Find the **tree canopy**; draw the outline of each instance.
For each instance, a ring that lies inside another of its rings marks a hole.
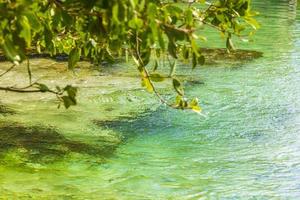
[[[205,59],[201,51],[201,41],[206,39],[200,30],[206,27],[212,27],[225,38],[228,51],[234,50],[232,39],[233,35],[243,39],[254,32],[259,26],[253,17],[257,14],[251,10],[251,0],[217,0],[212,2],[203,0],[94,0],[0,0],[0,48],[4,54],[12,63],[12,67],[0,74],[0,78],[10,71],[15,66],[26,60],[29,79],[29,84],[26,88],[0,87],[0,90],[19,92],[53,92],[67,108],[76,104],[76,97],[77,89],[69,84],[63,88],[58,87],[51,89],[44,84],[32,81],[28,56],[29,52],[47,53],[51,55],[68,54],[68,67],[72,71],[80,59],[86,59],[95,64],[100,64],[104,61],[112,62],[121,57],[131,57],[134,61],[141,76],[143,86],[150,92],[154,92],[162,102],[174,108],[189,109],[200,111],[197,99],[188,100],[184,95],[182,84],[175,76],[175,70],[176,60],[188,62],[194,68],[205,63]],[[156,90],[154,83],[163,81],[166,77],[156,72],[159,67],[159,61],[163,55],[169,58],[170,73],[167,78],[171,79],[177,96],[175,103],[167,102]]]

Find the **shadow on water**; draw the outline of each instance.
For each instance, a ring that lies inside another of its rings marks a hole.
[[[97,126],[102,127],[113,130],[114,131],[122,133],[123,138],[124,136],[124,141],[125,141],[129,138],[134,136],[139,133],[145,128],[150,126],[151,128],[151,124],[150,120],[157,111],[152,112],[148,111],[138,116],[130,117],[121,117],[117,119],[113,120],[95,120],[93,121]],[[142,122],[147,121],[147,124]]]
[[[213,65],[219,63],[223,63],[224,61],[229,62],[241,62],[250,61],[263,57],[263,53],[258,51],[251,50],[247,50],[239,49],[232,51],[229,53],[227,49],[223,48],[218,48],[214,49],[210,48],[202,48],[201,51],[204,56],[206,60],[205,64],[209,65]]]
[[[118,133],[123,136],[123,142],[126,142],[127,140],[143,134],[149,134],[154,133],[159,130],[163,130],[167,131],[170,127],[170,129],[174,128],[175,124],[174,119],[171,119],[170,116],[164,116],[171,114],[165,111],[170,108],[161,107],[155,110],[147,110],[146,112],[142,113],[137,116],[127,117],[121,117],[114,120],[94,120],[93,123],[98,126],[102,128],[106,128]],[[181,128],[177,127],[178,131]],[[173,112],[178,112],[175,110],[173,110]],[[178,111],[179,113],[183,111]]]
[[[71,153],[77,153],[83,155],[88,155],[103,158],[110,156],[114,151],[118,144],[106,143],[104,142],[98,145],[93,145],[87,144],[83,142],[75,141],[68,139],[61,134],[55,130],[51,128],[46,128],[37,126],[33,127],[26,127],[21,125],[15,124],[9,124],[5,123],[0,126],[0,154],[1,162],[5,162],[5,158],[10,152],[15,151],[22,152],[22,156],[27,157],[25,162],[38,163],[49,163],[54,161],[58,161],[62,159],[66,156]]]

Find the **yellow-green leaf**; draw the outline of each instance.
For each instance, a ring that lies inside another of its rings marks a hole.
[[[143,77],[142,80],[142,86],[144,86],[147,90],[149,92],[153,92],[154,89],[149,79],[150,78]]]

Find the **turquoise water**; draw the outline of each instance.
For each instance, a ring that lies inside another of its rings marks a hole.
[[[36,140],[45,142],[38,145],[21,136],[20,132],[30,136],[35,129],[18,128],[0,129],[1,136],[18,142],[12,144],[13,148],[8,148],[0,141],[0,149],[6,153],[0,157],[0,197],[4,199],[224,199],[300,199],[300,59],[300,10],[293,1],[254,1],[254,8],[261,12],[259,20],[263,26],[257,33],[250,44],[238,43],[238,47],[262,51],[265,57],[253,61],[235,62],[224,61],[212,66],[205,66],[193,71],[187,66],[180,66],[179,73],[186,74],[190,72],[204,81],[203,85],[187,85],[186,89],[189,96],[198,96],[206,117],[187,112],[173,110],[160,105],[147,94],[137,89],[138,85],[129,84],[131,76],[121,80],[126,90],[122,90],[126,97],[131,99],[128,104],[115,94],[122,91],[111,92],[109,83],[105,91],[107,96],[99,96],[99,91],[89,85],[90,90],[83,92],[81,99],[88,97],[88,101],[69,111],[60,110],[48,111],[52,101],[48,99],[39,99],[32,102],[21,101],[15,96],[8,97],[17,100],[9,106],[18,112],[0,119],[6,123],[29,123],[33,126],[43,124],[49,125],[49,129],[39,131]],[[220,36],[211,33],[207,40],[212,41]],[[99,141],[98,136],[107,135],[105,142]],[[100,97],[104,108],[96,107]],[[220,47],[221,43],[213,42],[213,46]]]

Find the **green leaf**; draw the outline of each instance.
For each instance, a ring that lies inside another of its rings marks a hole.
[[[49,27],[45,27],[43,35],[44,35],[45,46],[46,48],[50,53],[51,54],[53,54],[55,50],[54,51],[53,37],[53,33]]]
[[[190,108],[193,110],[193,111],[198,113],[202,111],[201,107],[197,105],[198,106],[194,106]]]
[[[168,47],[168,51],[171,56],[176,59],[177,59],[177,51],[176,44],[174,43],[175,42],[169,39]]]
[[[70,106],[75,105],[76,105],[76,101],[75,103],[69,96],[64,96],[60,97],[62,98],[65,108],[68,109]]]
[[[231,37],[228,37],[226,43],[226,47],[229,51],[234,50],[235,50],[235,48],[231,39]]]
[[[254,18],[248,17],[244,19],[246,20],[245,21],[255,30],[259,29],[260,27],[260,25]]]
[[[16,63],[18,63],[22,60],[21,59],[19,55],[18,52],[13,43],[10,39],[9,37],[6,37],[4,42],[1,46],[3,49],[5,54],[8,58],[10,60]]]
[[[71,26],[73,22],[73,20],[72,16],[69,15],[67,11],[62,10],[61,15],[61,16],[63,20],[64,25],[67,26]]]
[[[190,38],[191,42],[190,40],[191,46],[191,48],[194,54],[196,54],[196,56],[199,56],[199,48],[196,42],[193,38]]]
[[[184,94],[184,92],[181,85],[180,81],[175,78],[174,77],[172,83],[173,81],[173,86],[175,90],[179,95],[183,96]]]
[[[147,16],[152,20],[154,20],[156,16],[156,13],[158,8],[155,4],[150,2],[149,4],[148,2],[147,11]]]
[[[24,39],[28,47],[32,46],[31,45],[31,28],[27,17],[26,16],[22,16],[19,20],[19,23],[21,27],[21,30],[19,36]]]
[[[201,112],[201,107],[199,105],[198,100],[199,99],[195,98],[189,103],[188,108],[194,111],[195,112]]]
[[[192,9],[187,9],[186,14],[185,12],[186,22],[188,26],[193,26],[193,13]]]
[[[190,106],[198,106],[198,100],[199,99],[195,98],[190,102]]]
[[[119,10],[119,5],[117,4],[115,4],[112,9],[112,20],[117,24],[119,24],[119,18],[118,20]]]
[[[183,97],[181,95],[177,95],[176,98],[175,105],[177,106],[181,104]]]
[[[36,32],[40,31],[42,27],[40,22],[38,18],[35,14],[30,12],[31,13],[27,13],[26,16],[29,22],[32,29]]]
[[[49,89],[47,85],[39,83],[37,83],[35,84],[39,86],[37,87],[42,91],[40,92],[45,92],[49,91]]]
[[[149,63],[151,54],[151,50],[144,50],[141,54],[141,58],[143,62],[144,67],[145,66]]]
[[[165,80],[165,78],[161,75],[157,73],[152,74],[150,75],[150,79],[155,82],[161,82]]]
[[[72,99],[72,101],[76,103],[77,88],[70,85],[67,85],[64,89],[64,91],[66,91],[70,99]]]
[[[76,48],[73,48],[69,54],[68,64],[68,68],[72,70],[73,70],[77,63],[80,59],[80,49]]]
[[[175,59],[172,63],[171,60],[169,64],[170,64],[170,72],[169,76],[171,77],[175,74],[176,66],[176,61]]]
[[[182,50],[183,57],[186,61],[189,57],[189,48],[185,48],[187,47],[185,45],[184,48]]]
[[[66,97],[66,95],[61,97],[64,103],[65,108],[69,108],[69,107],[77,104],[76,98],[77,92],[77,88],[70,85],[67,85],[63,90],[67,92],[68,95]]]
[[[148,92],[153,92],[154,90],[154,89],[150,81],[147,77],[142,77],[142,85],[144,88],[145,86]]]
[[[138,29],[142,28],[144,24],[143,20],[139,19],[141,18],[136,17],[132,19],[128,22],[128,26],[133,29]]]
[[[154,72],[157,70],[159,65],[157,60],[155,60],[155,63],[153,69]]]
[[[158,41],[161,49],[164,50],[165,50],[165,41],[163,35],[161,31],[159,31],[157,37],[158,37]]]

